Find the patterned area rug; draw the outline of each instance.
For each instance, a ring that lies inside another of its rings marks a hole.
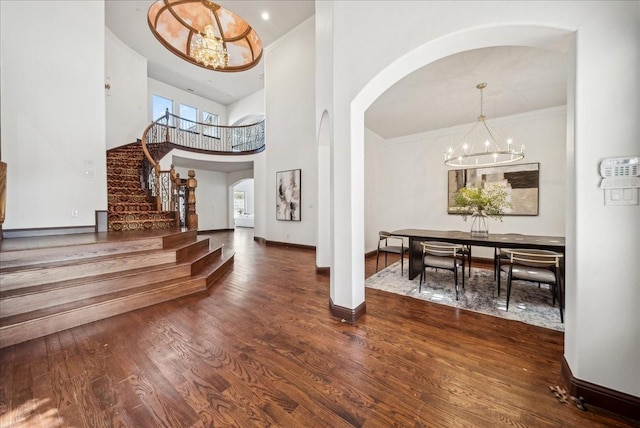
[[[560,331],[564,331],[564,325],[560,321],[560,315],[557,301],[556,306],[552,306],[552,295],[547,285],[543,284],[538,289],[538,284],[525,281],[514,281],[512,288],[508,311],[506,311],[506,279],[503,275],[500,296],[497,296],[497,284],[493,277],[493,271],[473,268],[471,277],[465,278],[465,290],[461,286],[461,278],[459,278],[459,298],[456,302],[452,271],[428,269],[426,282],[421,286],[423,291],[419,292],[419,275],[413,280],[409,280],[405,269],[404,276],[400,277],[400,262],[398,261],[368,278],[364,286],[411,297],[512,320],[520,321],[529,324]]]

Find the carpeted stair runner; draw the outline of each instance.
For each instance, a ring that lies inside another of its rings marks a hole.
[[[167,211],[156,211],[155,204],[147,196],[141,185],[141,172],[144,156],[140,142],[109,150],[107,154],[107,179],[108,201],[108,231],[146,230],[153,229],[169,229],[176,226],[175,213]]]

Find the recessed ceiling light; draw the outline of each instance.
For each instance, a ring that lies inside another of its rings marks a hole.
[[[265,11],[266,12],[262,12],[261,16],[264,21],[269,20],[269,13]]]

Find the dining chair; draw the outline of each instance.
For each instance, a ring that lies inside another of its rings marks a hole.
[[[404,239],[401,237],[392,235],[390,232],[384,231],[380,231],[376,255],[376,273],[378,270],[379,258],[381,253],[384,253],[385,263],[385,268],[387,265],[387,254],[395,254],[400,255],[401,269],[401,277],[403,274],[404,255],[408,252],[409,248],[404,246]]]
[[[472,248],[471,244],[461,244],[463,248],[460,251],[461,254],[464,254],[467,262],[468,270],[468,277],[471,277],[471,272],[472,272],[471,268],[472,258],[471,260],[472,252]],[[458,232],[458,230],[450,230],[447,232]]]
[[[422,271],[420,277],[420,282],[419,291],[421,292],[422,283],[426,281],[426,268],[445,269],[454,272],[454,280],[456,296],[457,301],[459,296],[458,281],[458,269],[462,267],[462,288],[465,289],[465,261],[466,257],[465,253],[466,247],[463,245],[444,242],[427,241],[419,243],[423,247],[422,262]]]
[[[561,281],[560,267],[563,254],[547,250],[525,249],[502,249],[501,252],[508,256],[509,263],[498,266],[500,271],[507,274],[507,288],[506,309],[508,312],[510,297],[512,286],[514,280],[520,280],[548,284],[552,295],[552,307],[558,301],[561,322],[563,322],[563,297]],[[500,280],[501,276],[499,271],[498,276],[498,289],[500,286]]]
[[[493,259],[494,269],[494,280],[497,280],[500,270],[500,265],[503,263],[508,263],[509,257],[508,253],[503,252],[501,247],[494,247],[494,255]],[[518,233],[511,233],[511,235],[523,235]],[[498,296],[500,293],[500,288],[498,285]]]

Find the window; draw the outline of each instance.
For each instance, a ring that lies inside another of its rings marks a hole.
[[[234,191],[234,218],[238,218],[238,217],[246,212],[246,205],[245,192],[243,191]]]
[[[162,97],[157,95],[153,95],[152,100],[152,121],[154,121],[165,115],[168,108],[169,113],[173,114],[173,100]]]
[[[181,120],[180,129],[187,130],[197,132],[197,128],[198,110],[195,108],[184,104],[180,104],[180,117],[184,120]]]
[[[219,117],[218,115],[206,112],[203,112],[203,123],[208,124],[213,126],[204,126],[203,133],[204,135],[215,138],[220,138],[220,128],[218,128],[219,122]]]

